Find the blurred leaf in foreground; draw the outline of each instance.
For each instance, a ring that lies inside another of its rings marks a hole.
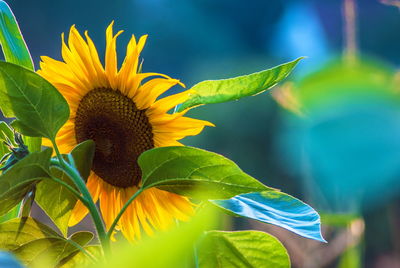
[[[193,257],[195,243],[201,236],[204,231],[214,227],[215,221],[215,211],[210,207],[206,206],[195,215],[190,222],[183,223],[174,229],[162,233],[158,233],[154,236],[145,238],[134,244],[118,244],[118,249],[114,251],[114,255],[105,263],[101,265],[97,264],[91,267],[101,268],[118,267],[138,267],[171,268],[179,268],[192,267],[187,265],[194,262]]]
[[[208,231],[204,236],[197,250],[199,259],[199,268],[237,267],[250,268],[270,267],[279,268],[290,268],[290,260],[287,252],[284,246],[274,237],[266,233],[255,231],[240,231],[234,232]]]

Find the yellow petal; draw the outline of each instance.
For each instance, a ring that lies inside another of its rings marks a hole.
[[[138,89],[138,93],[135,97],[135,102],[137,105],[138,109],[146,109],[152,105],[158,97],[172,87],[178,84],[179,84],[183,85],[179,82],[179,80],[174,79],[154,78],[146,83]]]
[[[113,35],[113,29],[112,29],[114,22],[112,22],[108,27],[106,31],[106,45],[105,66],[105,71],[111,88],[117,90],[117,86],[118,86],[116,77],[117,75],[117,60],[116,45],[116,41],[117,37],[124,31],[120,31],[115,35]]]
[[[182,103],[188,99],[189,95],[192,91],[188,90],[183,92],[165,97],[157,101],[149,108],[148,115],[151,116],[155,114],[164,114],[177,105]]]

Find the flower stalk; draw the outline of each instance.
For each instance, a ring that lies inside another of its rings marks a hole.
[[[103,222],[99,211],[96,206],[88,190],[84,181],[76,168],[65,161],[60,153],[56,143],[53,139],[52,141],[53,147],[55,150],[58,160],[59,167],[69,176],[76,186],[82,195],[84,201],[83,203],[88,209],[91,216],[97,232],[103,251],[107,256],[110,252],[110,240]]]

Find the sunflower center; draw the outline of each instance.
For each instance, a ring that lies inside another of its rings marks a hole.
[[[129,98],[114,90],[105,88],[99,88],[91,91],[84,96],[80,102],[76,113],[75,124],[75,131],[77,142],[79,143],[89,139],[94,140],[96,146],[94,159],[92,169],[98,176],[111,185],[123,188],[138,185],[141,179],[141,171],[137,162],[139,155],[145,151],[154,147],[152,128],[146,115],[144,110],[138,110],[134,102]]]

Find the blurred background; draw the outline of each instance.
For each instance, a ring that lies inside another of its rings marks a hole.
[[[149,34],[148,42],[142,55],[144,59],[143,71],[164,73],[179,79],[189,87],[202,80],[227,78],[259,71],[302,56],[307,56],[285,82],[265,93],[236,102],[203,106],[189,112],[189,116],[207,120],[216,124],[216,128],[207,128],[201,135],[183,140],[185,144],[217,152],[233,160],[246,172],[268,185],[289,193],[313,206],[321,214],[325,237],[330,243],[322,244],[299,237],[284,230],[240,219],[229,224],[232,230],[254,228],[270,232],[277,236],[288,249],[294,267],[400,267],[400,86],[400,74],[395,73],[400,61],[400,14],[397,1],[357,0],[355,9],[349,0],[345,10],[343,1],[335,0],[278,0],[264,1],[200,0],[196,1],[176,0],[120,0],[110,1],[98,0],[38,1],[10,0],[10,5],[17,18],[37,68],[42,54],[61,60],[61,32],[67,33],[73,23],[81,32],[88,30],[100,53],[104,55],[106,26],[115,19],[115,30],[123,29],[125,33],[119,39],[118,47],[120,63],[124,57],[125,47],[131,35]],[[170,93],[183,90],[175,87]]]

